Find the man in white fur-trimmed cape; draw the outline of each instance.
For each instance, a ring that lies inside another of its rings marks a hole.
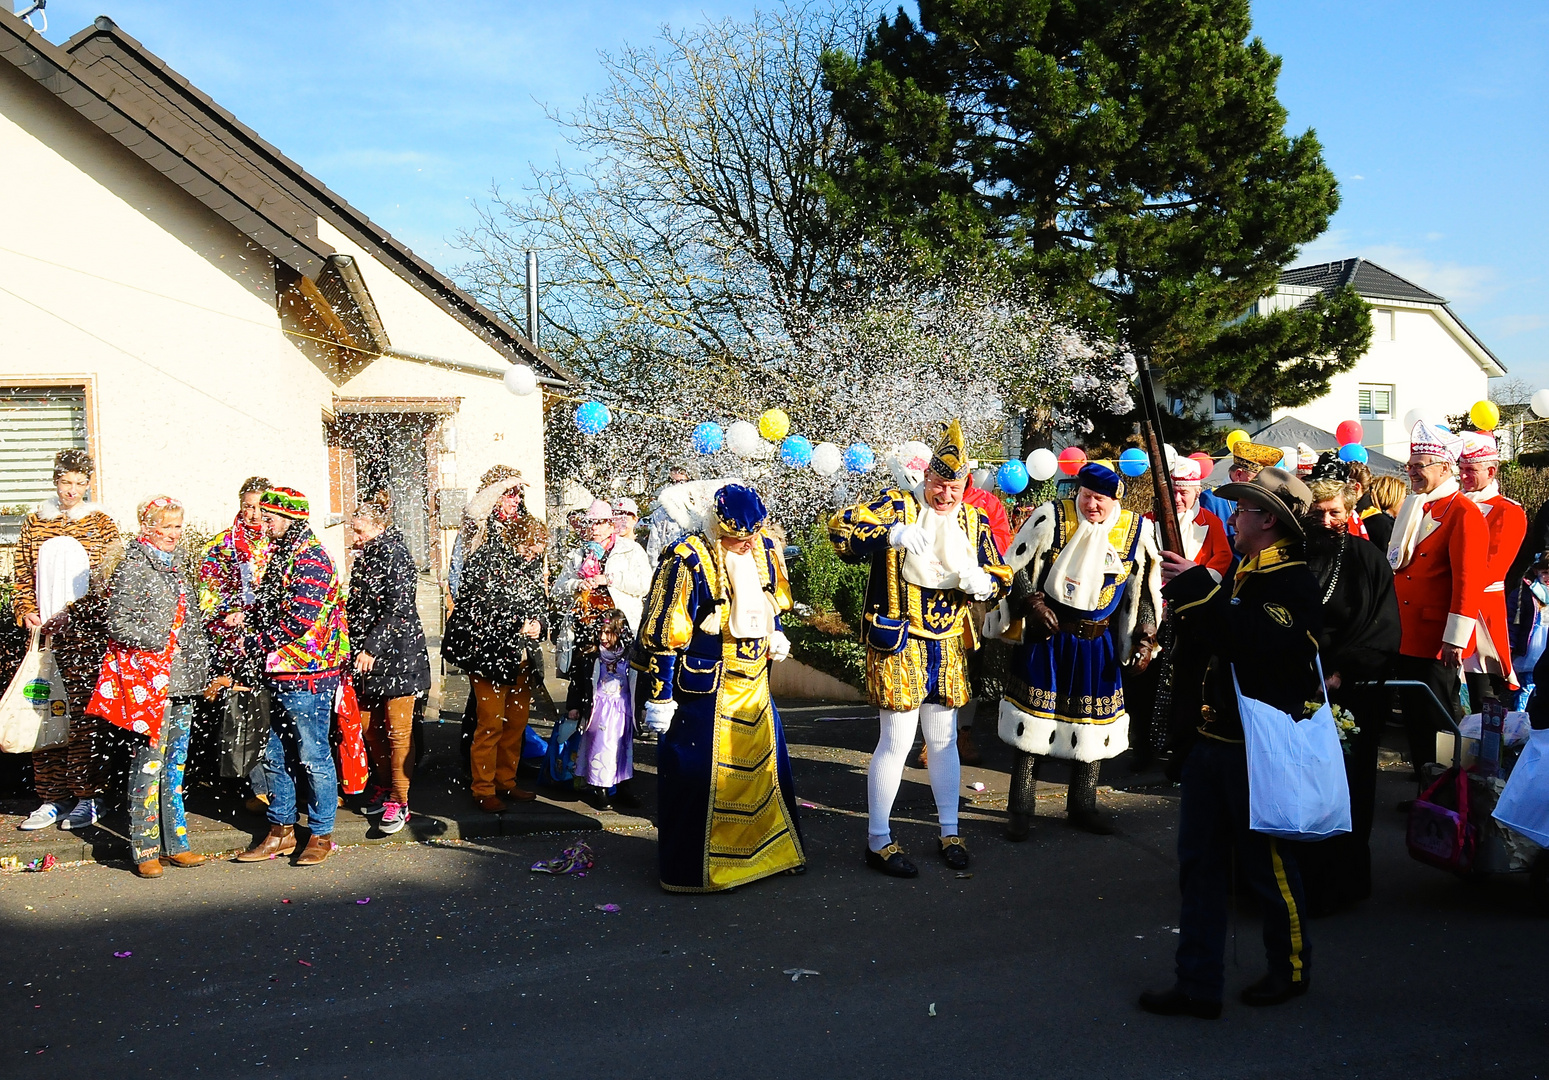
[[[1072,761],[1066,815],[1071,824],[1099,835],[1112,832],[1111,822],[1097,809],[1096,792],[1100,762],[1128,748],[1128,721],[1120,668],[1129,663],[1139,672],[1151,661],[1161,603],[1160,556],[1153,523],[1121,506],[1123,478],[1103,465],[1092,463],[1081,468],[1075,498],[1042,504],[1015,536],[1005,558],[1015,573],[1010,597],[986,618],[986,634],[1014,642],[999,719],[1000,738],[1016,749],[1008,807],[1007,839],[1026,840],[1032,824],[1040,758],[1051,757]]]

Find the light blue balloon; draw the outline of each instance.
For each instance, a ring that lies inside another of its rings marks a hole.
[[[721,450],[725,442],[725,434],[723,428],[718,423],[708,421],[698,424],[694,429],[692,435],[692,444],[695,451],[701,454],[712,454]]]
[[[1025,490],[1029,482],[1029,474],[1023,461],[1012,459],[1001,464],[996,473],[996,482],[999,488],[1008,495],[1016,495]]]
[[[781,461],[790,466],[800,468],[808,466],[811,461],[813,450],[813,445],[809,439],[800,435],[789,435],[782,442],[780,450]]]
[[[579,406],[575,415],[575,423],[578,430],[585,434],[594,435],[605,429],[611,421],[611,413],[605,405],[596,401],[587,401]]]
[[[875,463],[875,454],[867,444],[858,442],[850,446],[845,450],[843,458],[844,464],[848,471],[854,473],[865,473],[870,471]]]
[[[1365,447],[1357,443],[1351,443],[1340,447],[1338,454],[1340,460],[1346,462],[1366,463],[1369,459],[1369,452]]]
[[[1120,454],[1118,462],[1120,471],[1127,477],[1136,477],[1145,473],[1149,467],[1149,458],[1146,452],[1140,448],[1132,447],[1125,450]]]

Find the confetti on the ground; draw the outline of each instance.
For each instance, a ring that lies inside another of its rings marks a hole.
[[[971,789],[976,792],[982,792],[986,790],[986,785],[982,782],[975,781],[971,786]]]
[[[823,716],[815,719],[815,723],[834,722],[839,722],[856,720],[864,718],[859,716]]]
[[[928,1010],[928,1016],[934,1017],[937,1015],[935,1003],[930,1003]]]
[[[371,903],[371,897],[365,897],[356,900],[355,903],[358,905],[365,905]]]
[[[820,808],[817,804],[799,798],[798,803],[800,807],[810,809],[816,809]]]
[[[555,875],[569,875],[584,877],[586,872],[594,866],[594,856],[589,846],[583,842],[578,842],[573,846],[565,849],[557,859],[535,863],[529,868],[533,872]]]
[[[783,973],[791,976],[791,982],[798,982],[802,976],[817,976],[821,974],[819,971],[801,968],[792,968],[790,969],[785,969]]]
[[[955,879],[964,880],[972,879],[974,875],[969,871],[960,871],[955,874]]]
[[[311,968],[312,964],[305,960],[298,960],[299,965]]]
[[[595,909],[607,913],[615,913],[621,910],[619,905],[611,903],[594,904]]]
[[[133,955],[132,951],[127,950],[125,951],[115,951],[112,955],[116,958],[128,958]]]
[[[288,898],[283,898],[279,901],[283,904],[291,904],[292,900]]]

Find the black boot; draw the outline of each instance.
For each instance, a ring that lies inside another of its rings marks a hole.
[[[1097,788],[1100,762],[1072,762],[1070,782],[1067,791],[1067,819],[1072,826],[1097,835],[1111,835],[1114,830],[1110,817],[1097,808]]]
[[[1008,796],[1008,822],[1005,834],[1007,840],[1014,842],[1025,841],[1029,837],[1035,814],[1036,786],[1040,760],[1036,755],[1022,751],[1016,751]]]

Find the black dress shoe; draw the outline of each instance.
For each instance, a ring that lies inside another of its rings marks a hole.
[[[1067,813],[1067,823],[1073,827],[1092,834],[1105,836],[1113,834],[1115,830],[1111,817],[1101,811],[1073,809]]]
[[[1141,994],[1138,1003],[1143,1010],[1153,1014],[1165,1016],[1189,1016],[1200,1019],[1214,1020],[1220,1018],[1222,1007],[1221,1002],[1191,997],[1175,986],[1167,991],[1149,991]]]
[[[889,845],[880,852],[866,851],[866,865],[889,876],[905,878],[915,878],[918,874],[918,869],[903,853],[896,843]]]
[[[971,858],[965,843],[960,836],[940,837],[940,854],[943,861],[952,869],[960,872],[966,870],[970,864]]]
[[[1281,1004],[1295,997],[1305,995],[1310,985],[1305,973],[1300,981],[1292,982],[1275,973],[1270,973],[1242,991],[1240,999],[1244,1004],[1252,1006],[1271,1006]]]
[[[1004,835],[1007,840],[1013,842],[1023,842],[1029,838],[1033,823],[1033,815],[1011,812],[1008,816],[1007,824]]]

